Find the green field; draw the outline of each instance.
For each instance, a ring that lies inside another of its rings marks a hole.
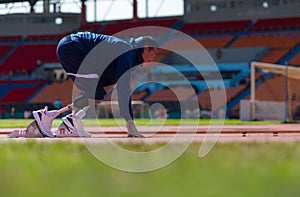
[[[120,171],[110,167],[95,158],[86,148],[83,143],[59,142],[44,143],[31,139],[19,140],[11,139],[0,144],[0,196],[18,196],[27,197],[44,196],[81,197],[85,196],[126,197],[170,197],[192,197],[196,196],[211,197],[258,197],[262,196],[267,197],[298,197],[300,192],[299,184],[300,180],[300,144],[296,143],[240,143],[216,144],[205,158],[198,158],[200,143],[193,143],[185,153],[176,160],[165,167],[155,171],[142,173],[132,173]],[[161,144],[151,144],[141,143],[118,144],[124,148],[138,151],[157,149]],[[1,128],[26,127],[32,120],[7,120],[0,120]],[[242,122],[238,120],[226,120],[225,124],[278,124],[281,122]],[[209,120],[185,120],[182,124],[209,124]],[[115,126],[115,120],[100,120],[102,125]],[[96,120],[86,120],[85,125],[90,126],[99,126]],[[178,120],[169,120],[164,124],[173,125],[179,124]],[[149,124],[149,120],[139,120],[135,120],[139,125]],[[162,124],[162,122],[155,120],[150,125]],[[54,124],[58,125],[61,121],[57,119]],[[109,156],[114,158],[113,154]]]
[[[43,143],[30,140],[26,142],[1,143],[0,150],[0,196],[60,196],[65,197],[102,196],[147,197],[160,196],[165,197],[206,196],[255,197],[261,196],[268,197],[298,197],[300,192],[299,184],[300,178],[300,145],[296,143],[290,144],[275,143],[271,144],[261,144],[257,143],[247,144],[236,143],[226,144],[217,144],[207,156],[203,158],[197,157],[200,144],[192,144],[184,154],[174,162],[163,168],[155,171],[144,173],[130,173],[116,170],[104,164],[93,157],[82,144],[75,144],[67,142]],[[139,149],[140,144],[132,145],[131,149]]]
[[[196,124],[205,125],[210,124],[210,120],[203,119],[197,120],[199,119],[189,119],[185,120],[175,119],[168,119],[165,121],[154,119],[152,121],[148,119],[136,119],[135,122],[139,125],[159,125],[163,124],[168,125],[176,125],[180,124],[191,125],[198,125]],[[0,119],[0,128],[26,128],[33,119]],[[85,126],[99,126],[100,123],[102,127],[103,126],[114,126],[116,125],[116,121],[122,124],[124,124],[124,120],[106,119],[101,119],[97,120],[93,119],[85,119]],[[230,120],[226,120],[225,119],[224,124],[279,124],[282,122],[278,121],[252,121]],[[54,122],[54,126],[58,127],[61,122],[61,120],[59,119],[55,119]],[[214,120],[214,122],[221,123],[224,121],[222,120]]]

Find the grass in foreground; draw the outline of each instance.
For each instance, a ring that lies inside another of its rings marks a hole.
[[[164,168],[151,172],[137,174],[119,171],[105,165],[93,157],[82,144],[75,144],[67,142],[47,143],[40,143],[30,140],[23,142],[2,143],[0,147],[0,190],[1,196],[61,196],[65,197],[94,196],[151,197],[155,196],[159,197],[206,196],[222,197],[226,196],[237,197],[253,197],[262,196],[266,197],[299,196],[300,164],[300,144],[283,144],[279,143],[269,144],[259,144],[255,143],[247,144],[236,143],[228,144],[217,144],[209,154],[203,158],[197,157],[199,144],[192,144],[188,150],[177,160]],[[131,144],[131,149],[139,150],[141,144]],[[157,145],[141,145],[156,148]]]
[[[196,120],[198,119],[186,119],[182,120],[178,119],[168,119],[164,121],[157,119],[149,120],[151,119],[136,119],[135,122],[139,125],[177,125],[181,124],[186,125],[206,125],[210,124],[210,120],[204,119]],[[0,128],[26,128],[33,120],[34,119],[0,119]],[[123,119],[98,119],[100,120],[92,119],[85,119],[85,126],[116,126],[118,122],[122,125],[126,124],[125,123]],[[247,121],[235,120],[229,119],[231,120],[226,120],[225,119],[224,124],[279,124],[282,122],[278,121]],[[54,124],[54,126],[58,127],[61,122],[61,120],[59,119],[55,119]],[[215,123],[223,123],[223,121],[221,120],[214,120]]]

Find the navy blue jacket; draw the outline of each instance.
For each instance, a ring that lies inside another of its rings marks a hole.
[[[96,97],[99,98],[104,97],[105,92],[103,87],[118,83],[117,84],[118,100],[119,103],[120,115],[127,120],[133,118],[130,92],[131,94],[130,83],[130,72],[126,72],[132,68],[143,63],[142,53],[144,49],[140,48],[135,48],[131,43],[116,37],[88,32],[79,32],[75,34],[72,34],[61,40],[59,44],[58,43],[57,54],[59,59],[67,73],[71,74],[75,74],[75,76],[70,76],[73,81],[81,75],[97,74],[100,79],[97,79]],[[88,91],[86,85],[81,88],[79,83],[79,90]]]

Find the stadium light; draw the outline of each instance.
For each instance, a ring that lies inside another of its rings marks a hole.
[[[269,3],[266,1],[265,0],[262,4],[263,8],[267,8],[265,9],[269,8]]]
[[[217,5],[211,5],[210,8],[211,13],[212,12],[216,12],[217,10]]]
[[[57,25],[61,25],[63,22],[63,18],[62,17],[59,17],[55,18],[55,24]]]

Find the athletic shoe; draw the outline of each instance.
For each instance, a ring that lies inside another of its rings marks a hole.
[[[144,138],[144,136],[138,132],[138,131],[134,123],[134,122],[129,120],[129,121],[126,122],[126,127],[129,134],[128,135],[129,138]]]
[[[128,134],[128,138],[144,138],[146,137],[139,133],[135,134]]]
[[[77,132],[78,133],[80,137],[91,137],[91,134],[87,133],[84,128],[83,126],[83,122],[82,120],[86,113],[82,110],[79,110],[75,115],[71,114],[68,115],[62,118],[62,119],[64,123],[68,128],[69,130],[73,132]]]
[[[69,129],[69,128],[63,121],[59,126],[56,132],[56,137],[60,138],[69,137],[80,137],[80,136],[76,130],[73,130]]]
[[[59,115],[59,114],[57,111],[57,110],[48,111],[48,107],[46,106],[45,108],[40,110],[34,111],[32,112],[35,119],[42,134],[47,137],[51,137],[51,138],[55,137],[55,135],[51,130],[53,122],[53,119]]]
[[[74,123],[73,120],[73,115],[72,114],[68,114],[68,115],[62,118],[63,123],[69,128],[67,129],[74,131],[75,129]]]
[[[9,134],[7,136],[8,138],[12,138],[25,137],[26,131],[27,130],[15,130],[13,131]]]

